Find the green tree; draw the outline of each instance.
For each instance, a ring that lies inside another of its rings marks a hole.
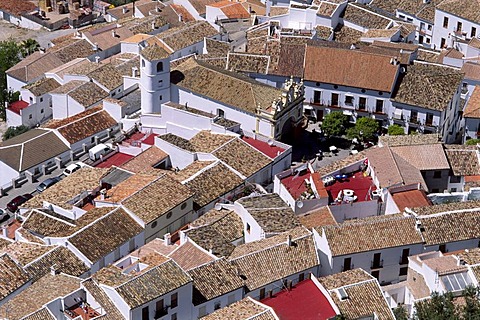
[[[3,140],[7,140],[14,137],[26,132],[30,129],[30,128],[24,125],[19,125],[21,126],[13,127],[9,127],[5,132],[3,135]]]
[[[393,312],[396,320],[408,320],[408,314],[406,309],[400,306],[396,307],[398,308],[393,309]]]
[[[347,137],[351,139],[356,138],[359,140],[365,140],[373,139],[379,128],[379,125],[377,121],[371,118],[367,117],[363,117],[358,119],[354,127],[347,129]]]
[[[480,291],[477,287],[469,286],[464,289],[463,294],[465,301],[465,305],[463,306],[461,311],[463,319],[468,320],[480,319],[480,306],[479,295]]]
[[[404,128],[396,124],[395,124],[388,126],[388,134],[391,135],[404,135]]]
[[[341,112],[330,112],[329,114],[325,115],[322,124],[322,129],[324,133],[328,136],[340,136],[345,133],[345,129],[348,122],[348,117]]]
[[[18,46],[20,49],[22,56],[25,57],[39,50],[40,45],[39,44],[35,39],[30,38],[21,42]]]
[[[467,140],[465,144],[468,145],[475,145],[479,143],[480,143],[480,139],[471,139]]]
[[[11,102],[14,97],[13,93],[7,86],[6,75],[6,71],[20,61],[20,50],[18,46],[15,41],[11,40],[4,41],[0,41],[0,118],[4,120],[6,119],[5,110],[5,102]]]
[[[449,292],[445,294],[441,295],[436,292],[432,293],[431,299],[419,301],[415,303],[415,310],[414,319],[419,320],[456,320],[460,318],[459,313],[453,302],[453,294]]]

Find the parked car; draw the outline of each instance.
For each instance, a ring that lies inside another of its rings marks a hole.
[[[64,175],[67,176],[68,176],[81,168],[87,166],[87,165],[82,162],[76,162],[78,163],[71,164],[66,167],[63,172]]]
[[[44,191],[46,189],[53,185],[59,181],[60,181],[60,178],[58,177],[53,177],[45,180],[36,187],[36,190],[40,193]]]
[[[26,202],[33,197],[31,194],[25,194],[16,197],[7,204],[7,208],[13,213],[17,211],[18,207]]]
[[[9,216],[6,210],[4,209],[0,209],[0,221],[2,221],[7,217]]]

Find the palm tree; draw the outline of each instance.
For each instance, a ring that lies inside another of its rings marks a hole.
[[[21,44],[19,45],[22,55],[25,57],[29,55],[38,50],[40,46],[38,42],[34,39],[30,38],[21,42]]]

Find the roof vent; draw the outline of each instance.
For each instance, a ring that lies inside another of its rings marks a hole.
[[[343,287],[342,288],[338,288],[337,290],[337,294],[340,300],[343,301],[347,300],[349,298],[348,295]]]

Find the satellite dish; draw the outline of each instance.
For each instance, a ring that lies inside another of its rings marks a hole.
[[[302,201],[298,201],[296,204],[298,208],[302,208],[304,204]]]
[[[269,139],[267,142],[269,146],[273,146],[274,143],[273,140]]]

